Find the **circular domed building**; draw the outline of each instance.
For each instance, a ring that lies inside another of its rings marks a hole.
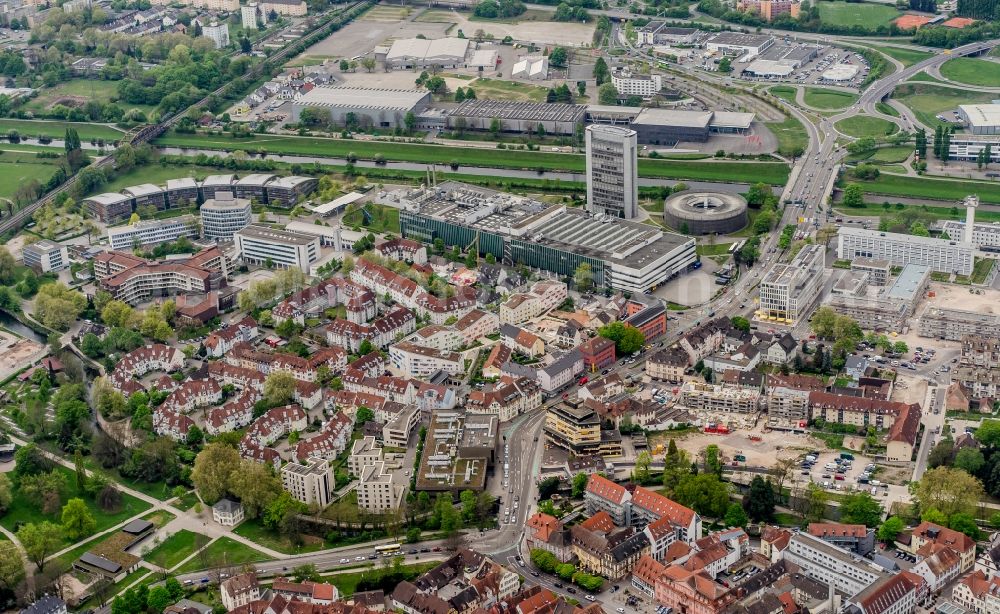
[[[706,192],[696,193],[682,192],[666,198],[664,209],[664,222],[672,228],[683,231],[691,235],[718,234],[727,234],[738,231],[748,224],[747,201],[737,194],[711,193]]]

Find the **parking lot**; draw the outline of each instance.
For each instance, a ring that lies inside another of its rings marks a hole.
[[[747,62],[733,62],[734,72],[744,80],[758,82],[789,83],[804,85],[839,86],[853,88],[857,88],[866,80],[869,70],[868,62],[860,54],[833,47],[819,47],[812,45],[790,43],[787,38],[783,43],[779,42],[760,55]]]
[[[842,453],[835,451],[815,451],[798,466],[796,480],[803,482],[811,481],[829,489],[837,491],[868,490],[873,496],[888,497],[888,486],[882,483],[876,475],[871,475],[877,468],[873,461],[858,454]],[[852,458],[843,458],[844,455]]]

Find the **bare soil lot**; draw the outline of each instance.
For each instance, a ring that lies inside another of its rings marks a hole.
[[[300,56],[348,58],[365,55],[371,52],[376,45],[386,43],[394,39],[411,38],[420,35],[433,39],[445,37],[452,24],[446,23],[417,23],[410,21],[385,21],[370,19],[356,21],[309,48]]]
[[[456,29],[461,29],[467,37],[471,37],[476,31],[482,29],[485,33],[492,34],[498,41],[509,35],[516,41],[527,41],[543,44],[580,47],[592,43],[595,27],[594,23],[568,23],[536,20],[539,15],[531,14],[532,19],[513,23],[483,20],[470,20],[470,13],[451,10],[428,10],[420,15],[414,20],[423,23],[441,23],[454,24]]]

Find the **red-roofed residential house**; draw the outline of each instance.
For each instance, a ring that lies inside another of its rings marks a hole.
[[[637,487],[632,494],[629,506],[631,511],[631,523],[636,524],[651,523],[667,517],[677,532],[677,538],[689,544],[694,543],[702,534],[702,522],[700,516],[693,510],[673,501],[665,496],[643,487]]]
[[[966,535],[957,531],[932,523],[924,521],[913,530],[910,545],[910,552],[916,554],[926,543],[934,543],[947,546],[953,549],[960,556],[960,572],[963,573],[969,570],[974,566],[976,555],[975,541]]]
[[[665,566],[657,560],[648,555],[643,555],[639,560],[633,570],[631,583],[633,587],[650,597],[654,597],[656,582],[663,574],[667,570]]]
[[[589,477],[584,496],[587,514],[593,516],[602,511],[610,515],[616,525],[621,526],[628,524],[629,515],[628,505],[632,495],[624,487],[602,476],[596,474]]]
[[[557,518],[541,512],[537,512],[526,521],[525,544],[528,550],[535,549],[541,549],[551,553],[563,563],[572,559],[571,540],[568,530]]]

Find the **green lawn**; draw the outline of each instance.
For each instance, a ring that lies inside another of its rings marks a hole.
[[[191,491],[180,498],[175,505],[176,508],[185,511],[189,510],[195,506],[199,501],[194,491]]]
[[[778,141],[778,151],[783,155],[788,155],[795,150],[804,150],[808,145],[808,135],[805,128],[797,118],[791,116],[780,122],[774,122],[766,124]]]
[[[469,83],[476,93],[477,98],[501,100],[544,102],[548,93],[548,89],[544,87],[516,82],[485,78],[481,78]]]
[[[357,590],[357,586],[366,570],[362,570],[357,572],[337,573],[323,576],[324,580],[337,586],[341,596],[349,596],[354,594]],[[413,564],[403,566],[412,580],[440,564],[439,562],[425,562]]]
[[[265,547],[287,554],[295,554],[306,553],[321,550],[327,547],[323,539],[312,539],[300,546],[296,546],[290,539],[264,526],[259,519],[247,519],[238,526],[233,532]],[[312,536],[303,535],[304,539]]]
[[[992,61],[973,58],[959,57],[944,62],[940,67],[941,75],[950,80],[970,85],[986,87],[1000,87],[1000,63]]]
[[[996,98],[996,94],[971,91],[953,88],[941,87],[928,83],[904,83],[895,89],[892,96],[900,101],[913,111],[919,121],[932,129],[938,125],[951,125],[937,119],[936,115],[956,109],[959,104],[980,104],[989,103],[992,99]]]
[[[186,166],[148,164],[117,175],[114,179],[99,188],[98,192],[116,192],[126,187],[133,186],[144,183],[151,183],[155,185],[164,185],[168,179],[177,179],[187,177],[192,177],[198,180],[203,180],[206,176],[214,174],[224,174],[228,171],[224,169],[192,165]]]
[[[894,107],[887,103],[881,101],[876,103],[875,108],[880,112],[887,115],[894,117],[900,117],[899,111]]]
[[[371,216],[371,221],[369,225],[364,225],[364,216],[361,209],[356,209],[347,213],[343,219],[344,226],[351,227],[355,226],[367,228],[374,232],[387,232],[400,234],[399,210],[395,208],[376,204],[377,203],[368,203],[363,207]]]
[[[210,541],[209,537],[202,534],[182,529],[169,537],[144,556],[147,561],[167,570],[171,569]]]
[[[101,509],[87,496],[82,497],[97,523],[95,533],[106,530],[151,507],[149,504],[123,492],[122,497],[121,509],[116,512],[107,512]],[[25,497],[19,496],[15,488],[13,499],[7,511],[0,519],[0,525],[12,531],[18,524],[38,522],[46,520],[61,524],[61,509],[51,514],[43,514],[38,508],[27,501]],[[55,470],[65,475],[65,485],[61,492],[61,498],[63,506],[69,499],[77,497],[75,472],[59,465]],[[71,542],[67,538],[65,542],[68,546]]]
[[[944,83],[941,80],[932,76],[925,71],[921,71],[908,78],[907,81],[915,81],[935,83]]]
[[[879,164],[897,164],[905,161],[914,151],[912,147],[902,146],[886,147],[877,149],[873,151],[858,155],[851,155],[847,160],[857,162],[862,161]]]
[[[36,116],[47,113],[54,106],[60,104],[71,107],[77,107],[91,100],[105,104],[110,103],[117,99],[117,82],[97,79],[72,79],[68,81],[40,89],[35,96],[21,107],[24,110],[33,112]],[[147,105],[135,105],[127,103],[116,103],[124,109],[138,108],[148,115],[155,107]],[[238,36],[232,37],[235,41]]]
[[[728,255],[732,243],[716,243],[714,244],[700,244],[696,245],[696,253],[701,256]]]
[[[899,61],[905,66],[910,66],[933,56],[928,52],[912,49],[908,49],[891,46],[871,45],[880,52]]]
[[[800,518],[794,514],[781,512],[774,513],[774,520],[777,525],[782,526],[800,526]]]
[[[179,134],[174,133],[157,139],[156,145],[193,148],[257,151],[273,153],[344,157],[352,152],[360,159],[372,159],[380,153],[386,160],[446,165],[454,162],[471,167],[557,170],[585,172],[585,159],[583,155],[519,150],[503,150],[385,142],[279,136],[264,136],[253,139],[233,139],[223,136]],[[639,176],[672,179],[697,179],[713,181],[750,182],[759,181],[779,185],[787,180],[789,169],[785,163],[763,162],[663,160],[644,158],[638,162]]]
[[[866,200],[872,204],[867,205],[863,215],[879,215],[892,212],[883,210],[883,201],[891,201],[891,197],[904,197],[953,202],[957,199],[955,195],[976,193],[984,203],[1000,204],[1000,184],[992,184],[954,180],[939,180],[882,174],[879,178],[873,181],[858,181],[866,194]],[[940,205],[922,205],[920,209],[925,210],[937,219],[964,219],[964,211],[959,211],[957,207]],[[1000,221],[1000,212],[980,209],[977,213],[977,220],[987,222]],[[851,213],[855,209],[843,209]]]
[[[35,179],[41,184],[45,184],[55,172],[58,167],[54,164],[57,160],[36,159],[33,154],[24,154],[18,155],[5,152],[0,158],[0,198],[12,198],[21,184]]]
[[[269,559],[268,556],[248,546],[227,537],[221,537],[212,543],[175,572],[179,574],[189,573],[217,567],[230,566],[239,566],[245,564]]]
[[[971,276],[971,283],[980,284],[984,283],[988,274],[995,264],[995,260],[988,258],[976,258],[974,262],[974,270]]]
[[[857,101],[857,95],[851,93],[821,88],[806,88],[804,95],[804,102],[811,107],[824,110],[839,110],[849,107]]]
[[[102,139],[116,141],[124,135],[123,131],[107,126],[99,124],[56,121],[9,119],[0,119],[0,134],[5,134],[12,130],[16,130],[23,136],[48,136],[59,139],[64,138],[67,127],[72,127],[76,129],[81,139],[88,141],[92,139]]]
[[[840,120],[835,124],[835,128],[842,133],[850,136],[859,137],[869,137],[880,138],[892,134],[898,130],[898,126],[890,121],[877,117],[862,115],[857,115]]]
[[[771,87],[768,91],[772,94],[790,103],[795,104],[796,96],[796,88],[789,86],[780,85]]]
[[[820,16],[820,21],[827,24],[844,27],[856,26],[865,27],[873,29],[878,26],[886,24],[900,16],[900,12],[891,6],[878,4],[818,1]]]
[[[162,528],[172,520],[176,518],[174,514],[165,510],[157,510],[143,517],[144,519],[150,521],[158,528]]]

